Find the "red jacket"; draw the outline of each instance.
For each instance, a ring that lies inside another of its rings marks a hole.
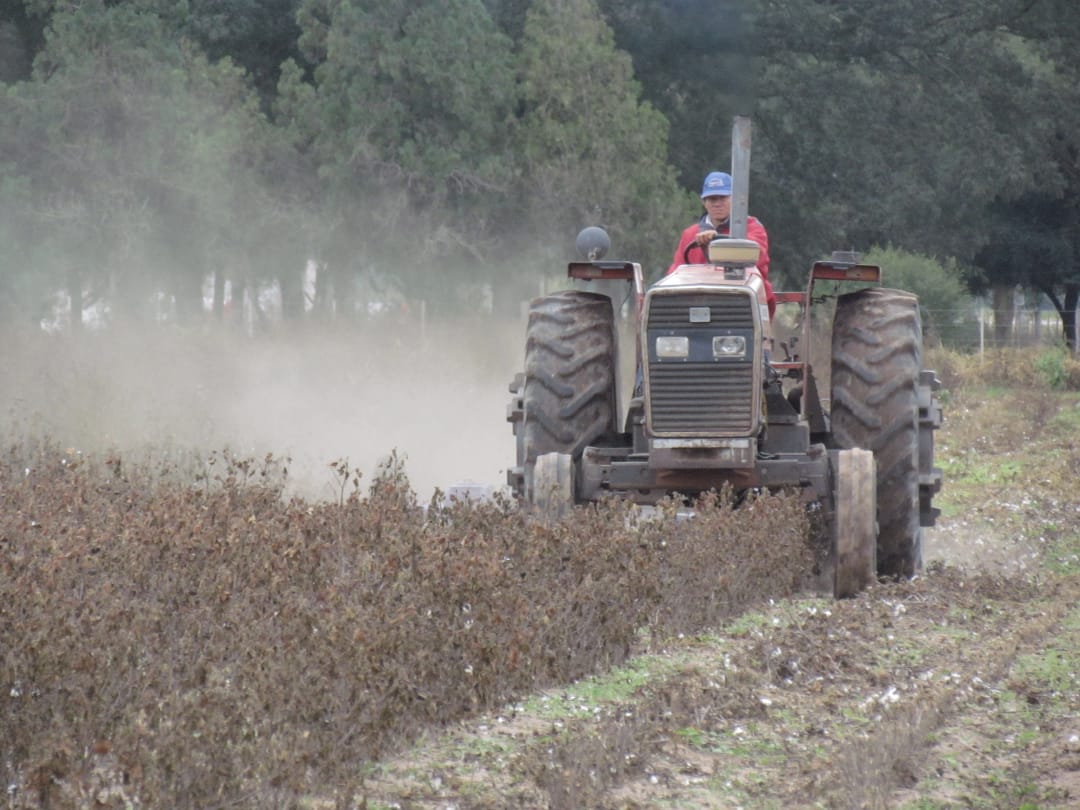
[[[771,319],[775,312],[776,300],[768,275],[769,270],[768,235],[762,223],[752,215],[747,217],[747,237],[759,244],[761,251],[757,266],[765,283],[766,297]],[[669,274],[679,266],[685,263],[683,257],[686,249],[701,231],[703,225],[710,227],[703,218],[683,231],[673,257],[673,261],[664,275]],[[704,247],[695,247],[690,249],[688,259],[690,263],[708,261]],[[727,234],[727,225],[716,229],[722,236]]]

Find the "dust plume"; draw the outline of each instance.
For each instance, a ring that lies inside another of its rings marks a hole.
[[[469,323],[369,325],[360,328],[283,330],[254,338],[218,331],[178,331],[149,326],[145,331],[111,330],[72,337],[22,333],[6,335],[0,374],[0,436],[6,445],[16,434],[42,436],[73,450],[131,453],[229,450],[237,455],[290,457],[289,478],[297,494],[316,499],[336,498],[339,490],[329,464],[342,459],[365,474],[362,485],[392,450],[405,459],[405,471],[422,502],[437,488],[468,482],[500,487],[514,458],[513,436],[505,419],[508,382],[521,365],[524,327],[517,323],[478,316]]]

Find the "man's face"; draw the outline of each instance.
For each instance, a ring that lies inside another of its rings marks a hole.
[[[731,197],[726,195],[714,195],[703,198],[703,205],[711,221],[716,224],[723,223],[729,218],[731,209]]]

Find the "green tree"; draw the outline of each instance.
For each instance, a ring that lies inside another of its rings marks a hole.
[[[50,288],[49,279],[41,276],[33,276],[28,271],[40,258],[34,254],[33,245],[40,240],[34,238],[37,225],[30,213],[33,201],[28,178],[19,174],[14,164],[0,164],[0,243],[5,247],[0,253],[0,325],[22,321],[24,325],[35,323],[44,315],[43,307]],[[14,146],[9,147],[3,136],[4,128],[0,126],[0,154],[17,155]],[[0,89],[0,117],[10,109],[5,94]]]
[[[45,21],[41,15],[33,13],[22,0],[0,0],[0,82],[11,83],[29,78],[34,57],[43,45]]]
[[[576,231],[588,224],[607,226],[617,255],[640,260],[651,273],[668,264],[681,225],[694,214],[694,201],[677,186],[674,169],[666,161],[667,120],[650,103],[642,101],[629,56],[615,47],[613,32],[603,20],[593,0],[534,0],[525,24],[521,57],[522,98],[524,106],[516,152],[521,173],[520,210],[539,238],[532,247],[539,250],[552,235],[564,235],[557,244],[570,246]]]
[[[524,32],[524,25],[531,0],[485,0],[485,4],[492,19],[500,31],[509,36],[515,46],[519,45]]]
[[[54,9],[31,79],[11,87],[7,95],[3,131],[23,145],[17,162],[21,188],[29,183],[36,228],[27,231],[32,242],[27,249],[40,259],[22,272],[63,278],[73,302],[72,325],[78,328],[85,298],[109,297],[115,313],[144,314],[151,295],[162,290],[173,295],[178,316],[190,316],[202,309],[202,279],[213,266],[212,253],[227,238],[232,211],[243,209],[233,192],[246,169],[243,156],[250,135],[262,125],[255,99],[241,73],[226,60],[213,65],[147,4],[110,5],[97,0]]]
[[[924,330],[927,335],[935,335],[940,339],[949,333],[951,324],[962,314],[971,309],[972,300],[955,259],[940,261],[932,257],[909,252],[889,246],[872,248],[861,257],[863,262],[882,267],[882,284],[886,287],[908,291],[918,295]]]
[[[680,182],[691,190],[699,186],[706,172],[729,165],[731,125],[734,115],[752,115],[758,63],[748,2],[738,0],[599,0],[600,7],[613,29],[618,47],[632,55],[635,77],[641,82],[643,97],[659,109],[670,122],[668,158],[677,171]]]
[[[718,4],[687,0],[600,0],[615,30],[617,44],[631,52],[646,95],[672,122],[670,158],[686,188],[696,186],[705,167],[726,161],[731,114],[750,113],[755,123],[751,207],[769,226],[777,282],[801,284],[810,261],[836,248],[890,243],[921,253],[956,257],[964,265],[971,263],[996,228],[994,208],[1037,190],[1062,200],[1075,149],[1074,124],[1078,14],[1067,0],[854,0],[841,4],[825,0],[748,0]]]
[[[1032,88],[1024,98],[1032,110],[1019,124],[1038,134],[1039,151],[1027,150],[1020,159],[1047,179],[1029,188],[1003,190],[989,210],[989,235],[977,256],[977,264],[983,272],[977,281],[981,287],[1011,287],[1017,284],[1034,288],[1045,294],[1057,310],[1062,322],[1064,342],[1074,350],[1077,345],[1077,307],[1080,302],[1080,21],[1073,5],[1059,0],[1041,0],[1010,20],[1010,46]]]
[[[999,225],[977,256],[977,264],[982,272],[975,281],[974,288],[981,291],[997,287],[1011,288],[1017,284],[1035,289],[1045,294],[1057,310],[1062,322],[1062,340],[1073,349],[1076,345],[1076,313],[1080,295],[1080,193],[1071,190],[1060,195],[1033,193],[1012,203],[999,205],[994,212]]]
[[[322,253],[323,271],[334,279],[339,293],[351,286],[357,273],[391,275],[409,292],[445,298],[446,277],[428,272],[428,259],[471,266],[476,276],[482,277],[496,216],[504,207],[512,161],[507,146],[514,100],[511,43],[496,27],[481,0],[397,2],[305,0],[300,11],[302,53],[315,67],[310,85],[296,64],[286,67],[280,100],[281,120],[294,130],[298,143],[314,157],[327,213]]]
[[[289,59],[300,60],[299,45],[300,28],[296,18],[301,0],[189,0],[187,4],[188,13],[180,32],[199,44],[212,63],[227,58],[244,69],[263,102],[264,108],[269,109],[275,97],[282,66]]]
[[[890,242],[907,248],[970,261],[987,235],[986,207],[1007,187],[1013,194],[1053,180],[1045,167],[1019,159],[1039,152],[1041,133],[1027,123],[1032,83],[1012,50],[1004,3],[902,1],[886,4],[857,0],[842,7],[812,0],[761,0],[757,24],[762,50],[770,54],[759,81],[758,113],[763,182],[754,189],[759,206],[764,204],[774,229],[787,234],[778,247],[788,263],[802,254],[804,263],[831,248]]]

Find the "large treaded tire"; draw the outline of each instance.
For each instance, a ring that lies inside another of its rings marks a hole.
[[[576,464],[585,447],[616,431],[615,334],[613,307],[607,295],[571,290],[553,294],[533,301],[530,308],[526,337],[522,441],[525,497],[531,502],[534,498],[532,479],[537,457],[549,453],[568,454]]]
[[[879,576],[912,577],[922,566],[919,489],[919,424],[918,387],[921,364],[922,331],[917,299],[913,294],[895,290],[872,288],[838,296],[832,339],[831,426],[834,444],[841,448],[863,448],[873,451],[877,470],[877,504],[878,526],[877,564]]]

